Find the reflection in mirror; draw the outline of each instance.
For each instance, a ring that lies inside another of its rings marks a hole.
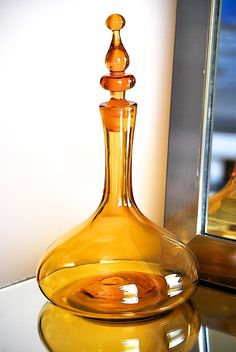
[[[186,352],[191,351],[197,340],[198,334],[200,327],[200,317],[197,310],[192,303],[186,303],[176,308],[171,312],[160,318],[153,320],[145,320],[141,322],[115,323],[116,322],[100,321],[81,317],[47,302],[42,311],[39,320],[39,332],[42,340],[49,351],[58,352],[71,351],[69,352],[78,351],[102,352],[109,351],[117,352],[123,351],[144,352],[165,351]]]
[[[207,233],[236,240],[236,0],[223,0],[222,5],[221,28],[219,42],[217,76],[216,83],[214,121],[213,132],[212,150],[210,176],[210,183],[208,207],[208,216]]]

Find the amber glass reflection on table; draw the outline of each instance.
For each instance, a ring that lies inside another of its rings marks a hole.
[[[42,310],[39,320],[39,332],[42,340],[49,350],[55,352],[75,351],[102,352],[130,351],[141,352],[169,351],[182,352],[186,352],[190,351],[196,342],[200,326],[200,320],[199,315],[192,303],[185,303],[159,319],[138,322],[118,323],[111,323],[80,317],[63,309],[47,303]]]
[[[136,103],[125,100],[125,90],[131,88],[135,82],[135,78],[131,75],[124,72],[130,60],[120,38],[120,30],[124,25],[124,18],[119,15],[111,15],[107,21],[107,25],[113,32],[112,41],[106,57],[106,65],[110,71],[110,75],[103,76],[100,83],[105,89],[110,90],[110,101],[100,104],[100,111],[104,129],[106,160],[105,183],[102,201],[95,213],[86,221],[69,232],[52,246],[41,260],[38,271],[37,276],[40,287],[49,300],[60,306],[84,316],[105,319],[133,319],[142,318],[162,313],[173,308],[190,297],[196,288],[197,274],[195,259],[189,249],[165,229],[153,223],[144,216],[136,206],[132,192],[131,171],[132,148],[137,107]]]

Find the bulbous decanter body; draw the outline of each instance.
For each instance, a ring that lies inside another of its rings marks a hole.
[[[48,299],[57,305],[70,310],[82,316],[105,319],[136,319],[156,315],[173,308],[190,297],[195,290],[198,279],[195,258],[187,247],[165,229],[151,222],[138,210],[133,197],[131,179],[131,160],[133,139],[137,105],[125,99],[125,91],[135,85],[135,77],[124,72],[129,63],[129,58],[120,39],[120,30],[124,25],[124,18],[119,15],[111,15],[107,20],[107,25],[113,32],[112,41],[106,57],[106,64],[110,71],[110,75],[103,76],[101,80],[102,87],[110,91],[111,97],[109,101],[100,105],[100,111],[104,128],[106,159],[106,170],[104,191],[102,200],[97,210],[87,221],[72,230],[52,245],[39,264],[37,275],[39,286]]]

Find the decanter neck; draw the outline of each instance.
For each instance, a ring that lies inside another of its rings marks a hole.
[[[102,118],[104,130],[106,159],[105,180],[103,199],[102,202],[105,205],[114,207],[131,206],[133,200],[131,171],[133,138],[134,132],[136,112],[137,105],[135,103],[129,102],[122,98],[116,106],[117,100],[111,100],[107,103],[100,105],[100,110]]]
[[[135,77],[131,74],[124,73],[129,65],[129,56],[124,47],[120,35],[120,30],[125,26],[125,20],[120,14],[114,14],[109,16],[106,22],[107,27],[112,31],[112,40],[105,59],[105,63],[110,73],[101,77],[100,83],[103,88],[110,91],[110,100],[100,105],[100,110],[104,127],[106,155],[106,173],[103,199],[101,205],[110,211],[119,207],[124,207],[131,206],[133,200],[131,178],[131,168],[132,148],[136,111],[137,105],[124,99],[126,91],[134,86],[135,82]]]

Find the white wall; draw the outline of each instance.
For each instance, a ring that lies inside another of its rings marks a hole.
[[[98,108],[99,103],[108,99],[108,93],[99,86],[99,79],[107,71],[104,65],[104,58],[111,39],[111,34],[105,25],[105,19],[112,13],[121,13],[126,19],[126,26],[122,31],[122,38],[131,60],[128,71],[136,76],[137,84],[127,95],[128,99],[137,101],[139,105],[134,146],[133,173],[134,192],[137,203],[142,211],[156,222],[162,223],[163,219],[168,130],[175,21],[176,0],[85,0],[0,0],[0,7],[0,195],[0,209],[1,213],[0,230],[0,283],[5,284],[33,274],[41,254],[54,239],[89,216],[96,208],[101,198],[103,188],[104,164],[103,131]]]

